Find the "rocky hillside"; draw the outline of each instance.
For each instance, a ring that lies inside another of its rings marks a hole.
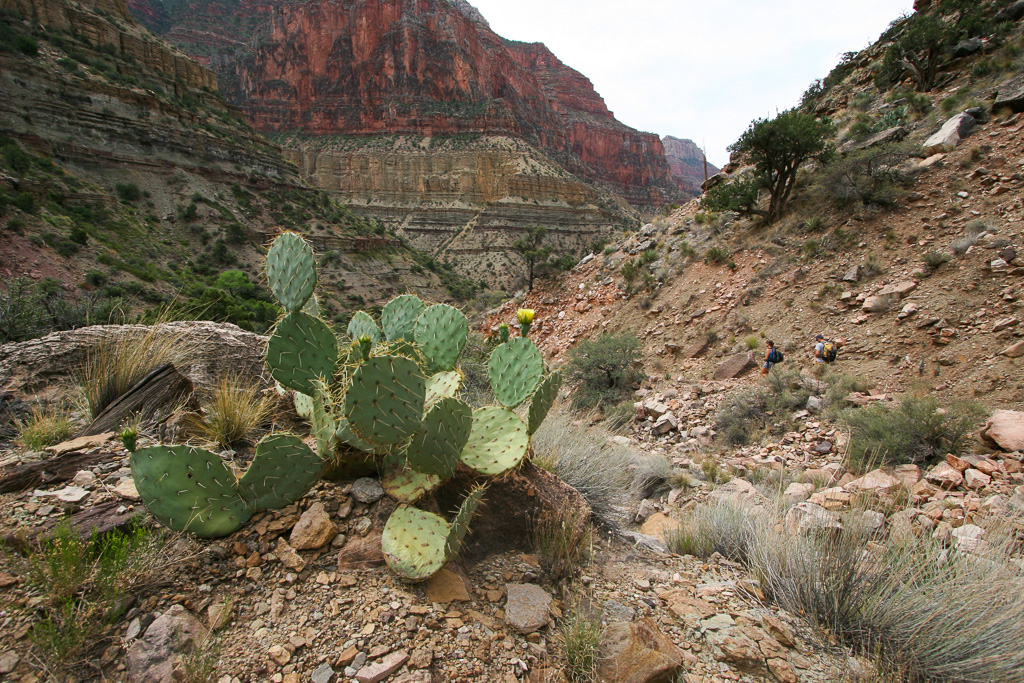
[[[875,77],[903,24],[897,22],[880,43],[849,57],[805,98],[807,110],[828,113],[837,124],[839,153],[829,165],[810,165],[802,171],[790,212],[773,226],[731,213],[708,214],[695,202],[647,226],[626,241],[587,258],[549,292],[539,288],[521,305],[538,308],[537,334],[556,357],[579,339],[606,331],[634,331],[649,351],[648,373],[656,385],[700,379],[743,376],[755,369],[766,339],[774,339],[787,354],[787,366],[808,367],[815,334],[846,340],[837,367],[869,380],[885,395],[924,390],[943,400],[978,399],[995,406],[1020,408],[1024,349],[1020,251],[1024,246],[1020,209],[1024,178],[1018,161],[1024,156],[1024,126],[1018,73],[1024,38],[1024,4],[990,6],[987,17],[1019,7],[994,25],[997,30],[950,46],[942,60],[938,85],[930,92],[914,92],[909,81],[886,83]],[[737,159],[715,181],[725,183],[750,171]],[[622,271],[628,261],[639,269]]]
[[[666,135],[662,140],[672,175],[681,191],[691,196],[698,196],[701,192],[701,187],[706,179],[716,175],[720,170],[712,164],[708,163],[702,150],[692,140],[685,140]]]
[[[679,196],[659,137],[637,131],[617,121],[586,77],[564,64],[542,44],[509,42],[494,33],[478,11],[461,1],[339,3],[163,2],[136,0],[130,4],[141,22],[214,68],[230,101],[238,105],[257,129],[271,134],[294,150],[305,176],[363,214],[388,223],[439,259],[453,258],[467,274],[509,284],[501,272],[511,244],[528,224],[542,223],[563,232],[566,251],[582,251],[594,238],[640,225],[632,207],[648,211]],[[239,35],[258,35],[250,44],[240,44]]]
[[[75,4],[61,0],[2,0],[0,74],[6,96],[0,103],[2,218],[0,270],[26,301],[57,298],[89,320],[104,320],[110,312],[169,302],[172,297],[191,314],[216,317],[263,330],[277,315],[265,300],[248,300],[260,278],[260,251],[267,235],[287,228],[311,231],[321,252],[327,253],[324,304],[341,317],[349,307],[413,287],[438,298],[448,297],[439,280],[394,237],[336,204],[304,182],[280,149],[252,130],[237,110],[219,97],[217,75],[136,24],[122,0],[92,0]],[[48,294],[27,293],[44,280]],[[238,272],[222,282],[217,279],[228,270]],[[383,258],[365,253],[391,251]],[[64,319],[58,326],[85,321]]]

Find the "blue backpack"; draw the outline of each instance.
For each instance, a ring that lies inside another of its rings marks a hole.
[[[784,360],[784,356],[782,352],[778,349],[773,347],[769,355],[769,363],[774,364],[782,363]]]

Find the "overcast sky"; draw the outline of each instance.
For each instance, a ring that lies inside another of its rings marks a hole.
[[[893,19],[912,9],[913,0],[858,0],[852,3],[829,0],[580,0],[471,0],[499,35],[514,40],[545,43],[563,62],[587,75],[620,121],[641,130],[695,140],[699,146],[705,140],[709,159],[719,167],[728,160],[727,146],[736,140],[753,119],[795,106],[811,81],[826,76],[844,52],[859,50],[873,42]]]

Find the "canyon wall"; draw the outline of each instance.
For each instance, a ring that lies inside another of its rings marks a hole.
[[[705,182],[705,156],[703,151],[692,141],[665,135],[663,142],[666,154],[673,178],[680,190],[690,196],[696,197],[701,194],[700,186]],[[708,178],[718,173],[720,169],[707,162],[706,171]]]

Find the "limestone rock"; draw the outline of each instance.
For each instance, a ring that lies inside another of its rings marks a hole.
[[[410,659],[410,655],[407,651],[401,650],[385,656],[379,661],[365,665],[356,673],[355,678],[359,683],[378,683],[390,676],[403,666]]]
[[[1010,358],[1019,358],[1024,356],[1024,341],[1020,341],[1008,347],[1001,352],[1001,354]]]
[[[330,542],[338,532],[338,528],[331,520],[322,502],[316,502],[305,511],[292,531],[289,540],[291,546],[297,550],[314,550],[322,548]]]
[[[870,472],[862,477],[847,484],[844,489],[849,490],[871,492],[886,492],[900,485],[900,481],[893,476],[879,469]]]
[[[753,370],[757,365],[757,361],[754,355],[750,353],[740,353],[729,357],[719,365],[715,372],[714,377],[715,380],[733,379],[741,376]]]
[[[1024,451],[1024,412],[1001,410],[994,413],[981,433],[982,438],[1001,450],[1010,452],[1017,451]]]
[[[998,111],[1001,109],[1007,108],[1017,113],[1024,112],[1024,75],[1017,75],[1001,84],[998,88],[996,97],[992,111]]]
[[[633,623],[617,622],[608,625],[602,635],[599,647],[598,676],[605,683],[665,683],[673,680],[683,667],[684,655],[658,628],[653,620],[645,618]]]
[[[534,632],[545,626],[549,620],[549,614],[552,598],[545,590],[533,584],[506,584],[506,591],[507,600],[505,611],[505,622],[514,630],[519,633],[526,634]]]
[[[762,502],[762,497],[760,493],[753,484],[746,480],[741,478],[735,478],[718,487],[711,493],[709,497],[712,502],[729,502],[746,505],[754,505]]]
[[[811,496],[814,491],[815,486],[811,483],[805,483],[791,482],[783,493],[783,503],[787,505],[793,505],[805,501]]]
[[[942,152],[948,152],[954,149],[963,138],[967,136],[976,123],[974,117],[965,112],[957,115],[947,120],[940,130],[928,139],[924,145],[924,152],[929,155]]]
[[[679,522],[658,511],[649,517],[644,523],[641,528],[641,533],[645,535],[657,538],[661,540],[666,540],[668,534],[679,528]]]
[[[207,631],[198,620],[181,605],[174,605],[153,622],[142,637],[133,643],[126,656],[129,678],[134,683],[174,683],[173,671],[175,664],[181,656],[188,653],[207,637]]]
[[[991,477],[973,468],[967,470],[964,474],[966,484],[968,488],[975,489],[981,489],[987,486],[991,483]]]

